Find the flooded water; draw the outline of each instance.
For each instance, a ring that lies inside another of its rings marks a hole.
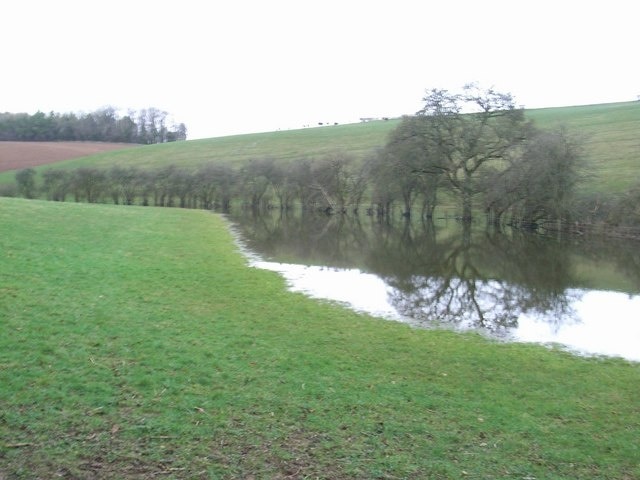
[[[286,280],[291,290],[303,292],[313,297],[339,302],[359,311],[424,328],[446,328],[458,330],[474,330],[501,340],[558,344],[579,354],[617,356],[640,362],[640,244],[633,242],[572,238],[564,240],[520,232],[505,233],[478,227],[469,229],[452,220],[438,220],[431,224],[398,222],[393,225],[368,217],[326,216],[282,216],[278,215],[251,215],[230,217],[253,266],[279,272]]]

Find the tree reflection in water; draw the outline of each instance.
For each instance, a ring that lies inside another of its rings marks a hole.
[[[265,259],[280,262],[346,268],[357,268],[382,278],[389,287],[389,301],[399,314],[423,326],[447,326],[463,329],[480,329],[502,338],[516,327],[522,315],[532,316],[558,328],[563,325],[579,321],[571,305],[581,297],[582,288],[603,280],[582,278],[576,271],[586,269],[593,247],[515,231],[504,232],[494,229],[475,228],[451,220],[437,223],[383,222],[371,217],[308,215],[304,216],[261,215],[234,217],[249,248]],[[612,253],[599,248],[599,260]],[[608,265],[616,265],[616,259],[608,258]]]
[[[503,336],[518,325],[518,320],[523,313],[533,314],[555,324],[575,320],[568,291],[570,284],[569,256],[556,244],[522,235],[508,237],[499,231],[482,231],[473,233],[468,225],[463,225],[459,235],[451,235],[438,243],[432,225],[417,231],[407,223],[401,236],[402,242],[395,251],[401,254],[394,261],[412,264],[415,268],[402,272],[384,275],[385,282],[392,287],[390,302],[399,313],[419,323],[445,325],[463,329],[482,329],[496,336]],[[375,251],[373,258],[389,258],[393,251]]]

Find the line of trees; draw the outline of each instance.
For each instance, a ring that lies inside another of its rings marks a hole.
[[[154,170],[117,166],[106,169],[91,167],[83,167],[72,170],[51,168],[42,172],[42,179],[38,182],[36,169],[28,168],[16,173],[14,191],[4,190],[3,195],[18,195],[29,199],[43,196],[49,200],[87,202],[91,203],[108,202],[117,204],[229,210],[233,202],[256,209],[278,208],[288,210],[299,204],[306,209],[320,209],[328,213],[336,211],[346,212],[349,204],[356,210],[361,203],[366,187],[366,178],[355,179],[352,170],[356,162],[351,156],[336,154],[317,161],[304,160],[287,165],[270,158],[251,160],[240,168],[217,163],[207,164],[196,170],[171,165]],[[354,196],[355,185],[358,193]]]
[[[370,215],[388,216],[399,210],[404,217],[418,216],[430,220],[438,206],[458,202],[457,216],[467,224],[473,216],[483,216],[496,225],[508,224],[521,227],[556,229],[596,223],[619,227],[637,227],[640,223],[640,184],[622,197],[590,198],[577,196],[577,188],[584,175],[581,139],[562,128],[541,131],[525,120],[522,109],[515,108],[512,96],[468,85],[461,94],[432,89],[425,98],[425,107],[415,115],[403,117],[384,146],[363,160],[340,152],[318,159],[304,159],[288,163],[271,158],[254,159],[237,168],[222,164],[205,165],[193,171],[175,165],[153,170],[117,166],[107,170],[86,167],[71,171],[52,169],[45,171],[41,182],[36,182],[34,170],[28,169],[16,174],[16,193],[28,197],[41,194],[52,200],[108,201],[113,203],[228,210],[233,202],[256,209],[267,208],[291,209],[295,206],[337,214],[366,211]]]
[[[167,112],[154,108],[149,108],[136,111],[130,111],[122,117],[113,107],[106,107],[90,113],[82,114],[66,113],[62,114],[51,112],[47,114],[39,112],[32,115],[25,113],[0,113],[0,141],[93,141],[150,144],[186,140],[187,129],[184,123],[174,124],[169,122]]]
[[[116,204],[229,210],[232,204],[254,209],[279,209],[288,212],[298,205],[303,209],[335,214],[364,212],[382,217],[388,217],[399,211],[405,217],[416,215],[429,220],[440,203],[438,192],[447,196],[446,205],[457,197],[442,173],[425,173],[414,165],[418,154],[403,157],[393,156],[400,144],[390,142],[388,146],[362,162],[346,154],[337,153],[317,160],[301,160],[287,165],[270,158],[252,160],[239,168],[217,163],[208,164],[194,170],[173,165],[153,170],[122,166],[107,168],[83,167],[72,170],[50,168],[42,173],[40,180],[34,168],[17,171],[15,185],[1,193],[29,198],[44,197],[52,201],[105,202]],[[522,148],[522,155],[507,161],[501,169],[490,169],[478,178],[477,191],[484,190],[476,212],[483,210],[491,222],[527,227],[542,226],[555,229],[559,220],[566,226],[600,223],[615,227],[637,227],[640,223],[640,184],[622,196],[596,199],[577,197],[574,190],[576,177],[572,171],[575,156],[563,130],[540,133]]]

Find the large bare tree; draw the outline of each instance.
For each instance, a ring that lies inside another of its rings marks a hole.
[[[462,93],[452,93],[446,90],[432,89],[424,98],[424,107],[417,113],[424,121],[422,133],[429,152],[429,161],[423,170],[427,173],[442,173],[447,180],[451,189],[460,197],[463,221],[471,221],[474,196],[480,192],[480,184],[476,181],[479,173],[490,163],[499,162],[514,148],[525,139],[526,124],[522,109],[516,108],[513,97],[507,93],[501,93],[491,89],[482,89],[475,84],[469,84],[464,87]]]

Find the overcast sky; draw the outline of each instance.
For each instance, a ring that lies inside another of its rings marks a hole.
[[[103,0],[22,0],[3,3],[0,19],[1,64],[0,85],[0,112],[89,112],[108,105],[123,109],[153,106],[167,111],[188,127],[190,139],[315,125],[319,122],[351,122],[363,117],[394,116],[415,113],[420,107],[426,88],[458,89],[472,80],[514,94],[517,103],[530,108],[636,100],[640,94],[640,2],[633,0],[582,1],[564,0],[387,0],[201,0]]]

